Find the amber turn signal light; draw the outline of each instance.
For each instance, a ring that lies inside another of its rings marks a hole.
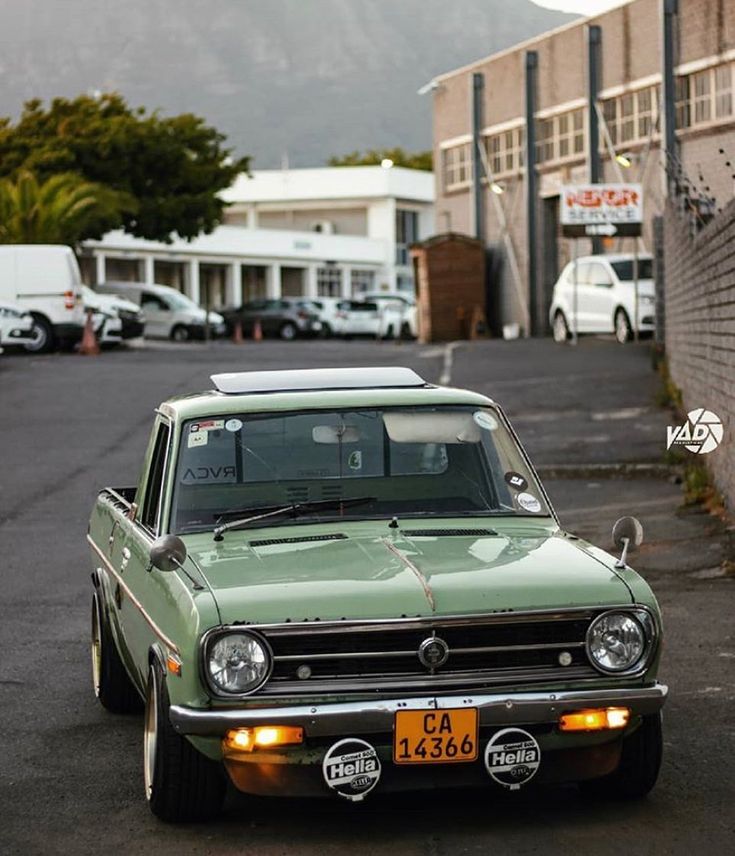
[[[251,752],[256,748],[269,748],[287,745],[303,744],[303,731],[302,727],[280,726],[259,726],[252,728],[243,728],[228,730],[223,741],[225,750],[245,752]]]
[[[586,709],[563,714],[559,720],[559,729],[566,732],[575,731],[593,731],[619,729],[623,728],[628,724],[630,717],[630,709],[623,707],[612,707],[600,709]]]

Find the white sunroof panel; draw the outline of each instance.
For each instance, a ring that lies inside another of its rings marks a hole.
[[[426,382],[413,370],[405,367],[361,367],[359,368],[344,368],[222,373],[210,376],[216,389],[221,392],[229,394],[267,393],[282,391],[298,391],[342,389],[397,388],[414,388],[426,386]]]

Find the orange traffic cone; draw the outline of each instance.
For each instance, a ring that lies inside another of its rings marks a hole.
[[[92,319],[93,311],[88,309],[86,313],[86,320],[82,338],[79,349],[80,355],[95,356],[100,354],[100,350],[94,330]]]
[[[233,331],[233,342],[236,344],[243,344],[244,338],[243,340],[242,323],[239,319],[235,323]]]
[[[253,341],[262,341],[263,335],[260,319],[256,319],[253,329]]]

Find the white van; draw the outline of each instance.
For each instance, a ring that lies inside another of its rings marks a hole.
[[[0,245],[0,299],[16,302],[30,311],[34,319],[33,340],[25,345],[27,350],[38,352],[48,351],[57,346],[68,347],[81,340],[85,318],[81,290],[81,276],[76,258],[70,247],[62,245]]]
[[[122,296],[140,306],[146,318],[146,336],[153,338],[168,338],[179,342],[204,338],[207,313],[188,297],[175,289],[165,285],[108,281],[95,286],[95,291],[100,294],[112,294]],[[210,310],[209,315],[210,332],[211,336],[221,336],[225,333],[224,317]]]

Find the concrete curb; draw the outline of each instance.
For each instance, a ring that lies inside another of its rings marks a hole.
[[[543,479],[623,479],[646,478],[667,479],[681,479],[681,467],[660,463],[630,463],[612,464],[608,463],[553,464],[537,466],[537,471]]]

